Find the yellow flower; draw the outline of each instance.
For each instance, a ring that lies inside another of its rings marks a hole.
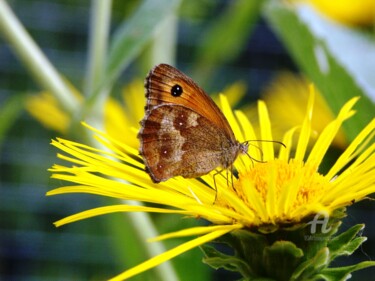
[[[30,96],[26,101],[26,109],[30,114],[33,117],[40,122],[43,126],[47,128],[58,132],[62,134],[66,134],[69,128],[70,122],[70,118],[60,107],[56,98],[48,92],[42,92],[37,95]]]
[[[304,1],[310,3],[315,7],[321,12],[327,16],[335,20],[345,24],[351,25],[372,26],[375,22],[375,1],[371,0],[361,0],[357,1],[347,0],[303,0]]]
[[[273,127],[273,135],[274,139],[281,139],[283,135],[289,128],[297,126],[302,123],[305,115],[305,110],[304,106],[307,102],[309,98],[309,82],[304,78],[288,72],[282,72],[278,74],[261,95],[262,100],[264,100],[267,106]],[[317,137],[324,129],[335,117],[322,95],[316,90],[315,101],[311,122],[312,132],[311,137],[315,141]],[[256,105],[251,104],[241,108],[249,117],[253,124],[255,131],[259,132],[259,126],[257,118],[257,110]],[[344,149],[347,145],[347,141],[342,130],[339,130],[332,142],[332,146]]]
[[[311,94],[302,124],[287,131],[282,140],[286,147],[280,147],[277,153],[272,142],[251,142],[249,154],[255,159],[263,161],[257,162],[246,156],[242,156],[234,163],[239,176],[234,178],[234,183],[229,185],[224,173],[217,175],[214,182],[213,175],[215,171],[198,179],[173,178],[155,185],[146,173],[137,149],[123,141],[85,125],[95,133],[95,139],[108,149],[102,150],[64,139],[53,140],[52,144],[64,153],[58,157],[73,164],[73,166],[54,165],[50,170],[53,178],[74,183],[72,186],[66,186],[50,191],[46,195],[54,195],[68,193],[86,193],[144,202],[145,206],[120,204],[92,209],[65,218],[56,222],[57,226],[99,215],[117,212],[134,212],[171,213],[203,219],[211,223],[206,226],[194,227],[159,236],[150,240],[151,241],[180,237],[198,236],[116,276],[113,280],[122,280],[138,274],[193,248],[214,240],[226,234],[252,229],[265,232],[276,231],[292,224],[302,227],[305,220],[310,216],[319,212],[331,214],[337,209],[361,200],[375,191],[375,146],[374,142],[375,120],[369,123],[343,153],[327,173],[323,174],[319,171],[319,167],[342,123],[354,114],[353,107],[358,98],[353,98],[344,105],[336,118],[324,128],[312,148],[311,152],[307,153],[307,148],[310,137],[314,95]],[[256,136],[249,121],[240,110],[233,113],[225,97],[221,96],[222,109],[239,141],[260,139],[273,140],[270,121],[265,103],[260,101],[258,105],[261,133]],[[292,154],[293,136],[299,132],[296,151]]]
[[[122,89],[123,104],[112,98],[108,98],[105,104],[104,115],[104,125],[107,133],[117,139],[124,141],[134,147],[138,147],[138,141],[136,136],[137,132],[138,123],[143,117],[144,100],[139,98],[140,94],[145,91],[142,80],[135,80]],[[67,134],[71,123],[71,117],[60,106],[56,98],[50,92],[43,92],[31,96],[27,99],[26,106],[27,111],[38,121],[47,128],[58,132],[62,134]],[[81,103],[83,102],[83,96],[71,85],[72,91]]]
[[[112,98],[108,99],[105,106],[104,115],[105,128],[107,133],[112,137],[119,141],[126,143],[131,146],[137,148],[139,147],[139,142],[137,138],[138,129],[139,125],[139,121],[143,118],[145,101],[143,96],[144,88],[142,80],[135,80],[122,89],[122,98],[123,104]]]

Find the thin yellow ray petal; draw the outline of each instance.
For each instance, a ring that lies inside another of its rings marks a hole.
[[[73,142],[62,139],[57,139],[57,141],[53,140],[51,144],[56,147],[65,152],[77,158],[78,159],[83,160],[87,163],[90,163],[92,161],[97,161],[98,163],[107,162],[111,162],[116,163],[109,158],[117,158],[118,155],[105,151],[88,146]],[[70,163],[72,158],[71,157],[69,161]],[[105,157],[105,155],[108,156],[109,157]],[[66,157],[65,155],[61,157]],[[58,155],[61,156],[61,154]]]
[[[360,169],[351,170],[350,167],[348,169],[352,172],[347,174],[338,176],[333,182],[331,189],[324,193],[322,200],[324,200],[327,202],[333,201],[342,196],[345,195],[357,192],[359,190],[366,188],[372,184],[373,184],[375,176],[371,173],[375,170],[375,155],[373,154],[364,164]]]
[[[331,168],[327,174],[326,177],[330,179],[331,178],[335,176],[352,158],[351,156],[357,148],[375,129],[375,119],[373,119],[356,137],[342,154]],[[370,139],[372,138],[371,136]]]
[[[232,226],[223,227],[223,229],[214,231],[205,235],[189,241],[161,254],[146,261],[122,273],[109,280],[114,281],[124,280],[143,272],[177,256],[191,249],[213,240],[224,235],[225,234],[241,227],[240,225],[230,225]]]
[[[293,200],[296,197],[296,185],[292,183],[289,183],[284,185],[279,196],[278,205],[278,212],[280,216],[284,216],[283,215],[288,213],[288,210],[292,208]],[[290,195],[294,195],[294,197],[293,199],[293,196]]]
[[[311,130],[311,124],[313,109],[315,95],[313,86],[311,84],[310,86],[310,96],[309,96],[307,108],[305,117],[301,128],[301,132],[298,140],[296,152],[295,157],[295,159],[302,161],[304,160],[305,155],[309,140],[310,140]]]
[[[166,184],[169,188],[173,189],[177,192],[182,192],[182,193],[194,198],[203,204],[209,204],[215,201],[217,191],[211,186],[214,186],[213,179],[213,174],[205,175],[203,179],[207,184],[206,184],[198,179],[187,179],[180,177],[174,178],[167,181]]]
[[[108,145],[110,149],[112,147],[114,148],[109,150],[112,151],[116,154],[125,155],[125,156],[130,155],[137,157],[135,158],[140,158],[138,149],[139,141],[137,141],[137,148],[129,145],[121,140],[119,140],[106,133],[96,130],[95,129],[96,136],[95,134],[94,138],[103,143],[107,148]],[[95,128],[89,126],[86,123],[85,126],[92,130]],[[132,126],[129,130],[129,131],[133,131],[133,127]]]
[[[249,120],[242,111],[236,110],[235,115],[241,128],[244,138],[241,142],[248,141],[250,145],[248,153],[252,158],[257,159],[261,159],[262,157],[261,152],[259,149],[255,149],[251,150],[252,147],[251,143],[257,140],[258,139],[252,126]],[[243,172],[241,171],[246,171],[250,165],[253,165],[252,159],[248,156],[244,157],[239,157],[241,160],[239,165],[236,160],[235,166],[239,173]]]
[[[238,141],[242,143],[249,140],[254,139],[255,139],[254,135],[253,134],[252,138],[247,137],[253,133],[253,129],[249,121],[243,113],[243,112],[237,110],[234,112],[242,133],[241,135],[244,139],[238,139]],[[252,164],[250,157],[247,156],[249,155],[240,155],[234,163],[235,168],[238,172],[242,171],[246,171],[248,167]]]
[[[375,187],[373,186],[371,186],[355,193],[352,193],[348,195],[343,195],[338,198],[332,202],[330,204],[333,209],[339,208],[339,207],[347,205],[354,200],[354,202],[356,202],[361,200],[367,195],[375,192]]]
[[[281,210],[285,213],[290,213],[297,199],[297,196],[299,189],[300,184],[303,180],[303,174],[301,173],[296,172],[296,176],[286,185],[284,186],[282,191],[281,193],[280,200],[281,200],[280,205],[280,207],[284,208]]]
[[[121,183],[114,181],[110,182],[110,186],[105,182],[98,182],[97,185],[93,184],[92,185],[92,181],[86,180],[82,180],[83,183],[77,182],[81,185],[72,186],[68,186],[57,188],[47,192],[46,195],[49,196],[72,193],[83,193],[99,195],[110,197],[122,199],[130,199],[134,200],[136,199],[144,201],[148,201],[149,197],[140,187],[138,190],[131,185],[126,185],[125,183]],[[85,184],[86,181],[88,185]],[[65,178],[62,179],[65,180]]]
[[[181,208],[186,210],[192,215],[196,217],[200,217],[207,220],[211,221],[212,223],[219,224],[229,224],[233,222],[233,217],[234,213],[226,212],[216,212],[221,208],[217,208],[213,209],[207,208],[207,205],[202,205],[194,204],[196,205],[181,206]]]
[[[248,177],[244,177],[241,181],[242,189],[244,190],[248,204],[253,209],[252,213],[256,214],[256,216],[260,218],[261,221],[267,222],[269,217],[267,212],[263,196],[259,193],[254,185],[254,184]]]
[[[373,154],[375,150],[375,143],[364,152],[339,175],[340,176],[335,177],[334,181],[333,181],[335,185],[339,185],[346,186],[348,181],[352,179],[356,179],[363,178],[365,173],[374,169],[375,165],[375,155]]]
[[[347,102],[342,108],[339,113],[336,119],[326,126],[319,137],[311,151],[309,156],[307,162],[313,165],[319,165],[322,161],[325,154],[344,121],[349,118],[355,113],[351,110],[355,103],[357,102],[358,98],[353,98]]]
[[[121,161],[123,161],[136,166],[139,167],[143,167],[144,165],[142,162],[142,158],[140,157],[138,149],[136,149],[123,143],[112,140],[105,139],[104,137],[96,136],[94,136],[94,140],[95,139],[101,144],[107,148],[108,148],[108,150],[114,152],[110,154],[107,155],[113,155],[112,157],[116,158]]]
[[[75,214],[64,218],[53,223],[57,228],[63,225],[81,220],[93,217],[112,213],[121,212],[141,212],[164,213],[187,214],[187,211],[176,210],[161,208],[148,207],[139,205],[120,205],[115,205],[95,208],[81,212]]]
[[[101,141],[103,145],[108,146],[112,149],[111,150],[115,152],[114,154],[116,155],[116,153],[120,155],[123,155],[124,150],[127,154],[133,155],[132,156],[137,158],[140,159],[138,149],[137,149],[117,140],[109,135],[95,128],[84,122],[81,122],[81,124],[94,132],[99,136],[102,138],[100,138],[96,137],[96,139]],[[118,149],[121,148],[123,149]]]
[[[237,214],[230,210],[216,206],[212,208],[207,208],[207,205],[200,202],[197,202],[193,196],[187,196],[177,190],[169,190],[161,188],[159,185],[155,188],[142,188],[129,184],[114,181],[114,180],[102,178],[88,173],[84,175],[81,173],[80,177],[64,175],[54,175],[53,177],[68,181],[79,183],[79,186],[72,186],[55,189],[47,193],[47,196],[68,193],[86,193],[112,197],[130,200],[135,200],[166,205],[175,207],[179,209],[186,209],[190,214],[203,217],[215,222],[226,223],[233,221],[233,217],[239,219],[243,219],[242,214]],[[214,196],[213,195],[209,204],[213,204],[214,200]]]
[[[242,132],[238,123],[229,104],[227,99],[224,95],[220,94],[220,100],[221,108],[232,129],[236,139],[239,140],[243,140],[244,138]]]
[[[72,178],[67,178],[65,173],[70,173],[76,176],[85,176],[90,178],[94,175],[82,174],[84,172],[91,172],[95,173],[100,171],[101,174],[104,175],[121,180],[130,181],[135,184],[142,184],[142,186],[146,186],[152,184],[148,176],[144,171],[134,167],[130,166],[126,166],[116,161],[112,161],[106,158],[103,158],[103,161],[91,159],[91,163],[87,163],[73,159],[69,159],[69,157],[61,156],[60,158],[70,161],[73,163],[85,165],[81,167],[66,167],[60,170],[52,170],[53,173],[52,178],[57,178],[73,182],[77,182]],[[99,182],[102,179],[98,178]]]
[[[72,182],[83,185],[84,186],[59,188],[48,192],[47,195],[53,195],[65,193],[87,193],[113,197],[117,198],[133,200],[138,200],[155,203],[170,205],[172,206],[180,204],[190,204],[194,202],[192,198],[185,195],[180,192],[173,191],[159,187],[157,188],[145,185],[141,188],[134,185],[105,178],[88,173],[82,172],[72,176],[66,175],[53,175],[53,178],[56,178]]]
[[[276,222],[274,220],[277,215],[275,210],[278,210],[278,206],[276,206],[277,200],[276,201],[277,193],[276,195],[277,190],[276,189],[276,178],[277,170],[276,172],[274,165],[269,172],[269,175],[267,185],[268,186],[266,202],[266,207],[267,211],[272,223]]]
[[[281,146],[279,151],[279,155],[278,159],[285,161],[287,161],[291,158],[290,157],[291,150],[293,146],[293,137],[297,129],[297,127],[295,127],[286,132],[285,134],[282,141],[282,143],[286,146]]]
[[[258,101],[258,108],[259,120],[261,131],[261,140],[264,140],[264,142],[261,142],[262,146],[262,150],[264,159],[261,160],[266,161],[272,160],[275,158],[274,151],[273,142],[268,142],[273,140],[271,128],[271,124],[269,116],[266,105],[263,101]]]
[[[239,110],[235,110],[235,115],[238,120],[238,122],[242,128],[244,139],[239,140],[241,141],[252,140],[257,140],[258,138],[254,130],[254,129],[249,120],[243,112]]]
[[[246,203],[240,198],[239,199],[238,195],[228,189],[222,189],[222,198],[225,198],[225,201],[228,202],[229,206],[236,206],[235,211],[239,214],[240,214],[249,220],[250,220],[254,217],[254,213],[250,210]]]
[[[366,160],[374,156],[373,154],[375,151],[375,143],[374,143],[364,151],[363,150],[364,146],[361,147],[357,149],[357,150],[353,155],[355,160],[350,165],[350,166],[341,173],[340,176],[345,175],[348,173],[350,173],[350,170],[357,169],[357,167],[360,167],[361,170],[365,169],[365,166],[368,161]]]
[[[159,235],[159,236],[148,239],[148,242],[153,242],[160,241],[168,239],[175,238],[190,236],[201,235],[214,232],[215,231],[217,231],[229,228],[233,228],[233,226],[235,226],[234,229],[242,228],[244,226],[240,224],[236,225],[221,225],[203,226],[193,227],[177,231],[170,233]]]

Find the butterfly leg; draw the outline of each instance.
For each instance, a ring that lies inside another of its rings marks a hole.
[[[216,176],[218,175],[222,175],[223,169],[220,170],[215,172],[217,173],[213,174],[214,188],[216,193],[215,194],[215,198],[214,202],[216,202],[217,196],[217,191],[216,180]],[[227,179],[228,181],[228,178]]]
[[[234,176],[232,171],[232,167],[229,169],[225,169],[226,170],[226,175],[225,177],[227,182],[227,186],[229,186],[229,173],[231,173],[230,181],[231,181],[232,188],[234,189]],[[213,202],[216,202],[217,194],[216,177],[218,175],[224,175],[222,174],[224,170],[224,169],[222,169],[218,171],[217,170],[215,174],[213,174],[214,188],[215,192],[215,201]]]
[[[232,187],[234,190],[234,181],[233,168],[233,164],[230,165],[231,181]],[[229,182],[228,181],[229,177],[228,172],[229,174],[229,169],[226,169],[227,173],[227,186],[229,186]]]

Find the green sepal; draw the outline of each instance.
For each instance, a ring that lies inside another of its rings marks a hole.
[[[329,220],[323,215],[317,214],[307,217],[299,223],[293,225],[278,225],[276,230],[269,232],[264,230],[272,229],[267,225],[260,233],[259,228],[236,230],[214,241],[228,246],[233,250],[233,254],[223,253],[212,247],[201,247],[206,255],[204,262],[216,269],[221,268],[238,272],[243,276],[243,280],[341,280],[351,272],[356,270],[375,265],[372,261],[346,267],[330,268],[330,263],[339,256],[350,255],[367,239],[358,234],[364,229],[364,224],[358,224],[339,234],[337,232],[342,223],[342,218],[346,216],[345,208],[330,213]]]
[[[329,265],[329,250],[326,246],[316,253],[316,254],[313,258],[309,259],[308,259],[299,265],[295,270],[291,276],[290,280],[312,280],[311,277]]]
[[[373,266],[375,266],[375,261],[365,261],[355,265],[333,268],[328,268],[324,269],[321,273],[317,274],[313,280],[338,281],[342,281],[346,280],[350,277],[351,273],[355,271]]]
[[[212,268],[217,269],[222,268],[231,271],[240,273],[244,277],[237,281],[277,281],[277,279],[262,277],[257,277],[253,275],[250,276],[249,273],[251,269],[243,260],[234,256],[224,254],[214,248],[213,246],[203,245],[199,248],[201,248],[205,255],[203,262],[211,266]]]
[[[233,231],[231,234],[222,237],[216,241],[227,245],[234,250],[234,256],[242,261],[246,264],[246,268],[237,262],[234,266],[238,266],[240,270],[239,273],[247,280],[255,280],[250,278],[258,276],[262,276],[263,271],[263,252],[268,243],[265,235],[259,234],[246,230],[240,230]],[[205,260],[206,264],[209,260]]]
[[[288,280],[292,273],[294,269],[300,262],[304,254],[302,250],[293,243],[289,241],[277,241],[270,246],[265,247],[263,256],[264,260],[264,266],[267,272],[273,276],[271,277],[277,278],[277,280]]]
[[[212,268],[216,269],[223,268],[227,270],[241,273],[243,276],[247,274],[244,273],[249,271],[249,266],[241,259],[231,255],[227,255],[220,252],[213,247],[208,245],[202,245],[201,248],[204,253],[205,257],[203,258],[203,262],[211,266]]]
[[[364,224],[359,224],[352,227],[346,231],[335,237],[330,240],[327,246],[329,247],[330,251],[330,261],[334,260],[336,257],[344,255],[348,256],[352,254],[363,242],[368,239],[365,237],[356,237],[358,233],[364,229]]]

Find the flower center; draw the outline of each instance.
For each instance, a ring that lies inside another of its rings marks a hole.
[[[288,162],[277,159],[263,163],[259,163],[252,167],[244,173],[239,175],[239,179],[235,185],[234,190],[241,199],[255,214],[263,214],[263,217],[258,219],[260,223],[273,223],[291,221],[300,221],[304,215],[319,208],[323,202],[320,201],[321,197],[330,186],[329,181],[323,176],[317,172],[317,167],[292,159]]]

